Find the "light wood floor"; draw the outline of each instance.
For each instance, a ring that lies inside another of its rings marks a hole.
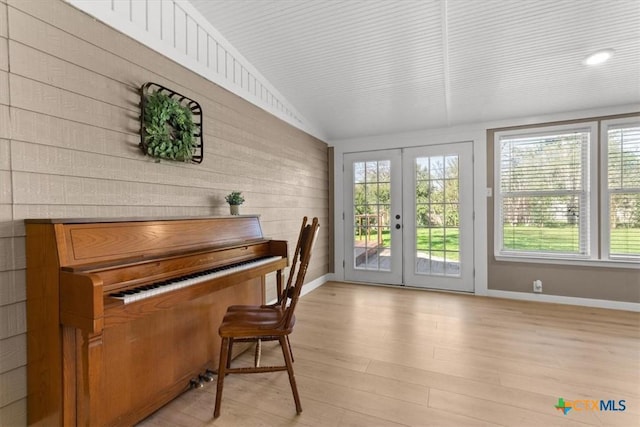
[[[297,417],[286,373],[231,375],[226,378],[220,419],[212,420],[216,383],[186,393],[140,424],[145,427],[158,426],[452,426],[640,426],[640,313],[498,299],[454,294],[330,282],[302,298],[297,313],[297,323],[291,339],[295,358],[294,366],[304,412]],[[560,397],[569,400],[585,399],[626,400],[625,412],[571,410],[566,416],[554,408]],[[279,348],[268,342],[263,349],[263,361],[282,360]],[[252,359],[248,351],[237,360],[246,362]]]

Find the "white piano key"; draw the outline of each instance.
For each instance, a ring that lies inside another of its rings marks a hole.
[[[235,273],[244,270],[250,269],[282,259],[280,255],[243,263],[229,267],[223,267],[219,270],[200,276],[189,278],[165,285],[161,285],[157,288],[142,290],[132,294],[121,296],[110,295],[111,297],[122,300],[126,304],[155,296],[161,294],[190,286],[217,278]]]

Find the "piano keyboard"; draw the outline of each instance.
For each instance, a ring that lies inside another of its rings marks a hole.
[[[172,291],[193,285],[216,278],[259,266],[282,259],[282,256],[272,256],[243,262],[215,268],[147,285],[141,286],[124,291],[113,293],[108,296],[121,300],[126,304],[160,294]]]

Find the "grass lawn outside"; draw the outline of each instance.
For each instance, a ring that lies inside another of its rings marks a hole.
[[[504,226],[503,241],[504,249],[511,250],[579,253],[579,230],[577,226],[553,227],[511,226]],[[640,228],[616,228],[611,231],[611,252],[620,255],[630,255],[640,253]]]
[[[557,227],[505,226],[503,234],[504,249],[537,252],[548,252],[579,253],[579,231],[577,226]],[[459,256],[459,228],[447,228],[418,228],[417,233],[417,251],[429,254],[433,257],[444,258],[446,251],[446,259],[457,260]],[[640,253],[640,228],[616,228],[611,231],[611,253],[618,255],[632,255]],[[382,246],[389,247],[391,242],[389,229],[382,229]],[[371,229],[369,244],[375,245],[377,241],[377,229]]]
[[[459,259],[459,228],[419,228],[417,232],[417,252],[421,252],[428,255],[433,258],[445,259],[445,254],[447,260],[455,261]],[[383,229],[382,234],[382,245],[385,247],[390,247],[391,241],[389,229]],[[374,246],[377,242],[377,230],[372,230],[369,237],[369,244]],[[358,238],[356,233],[356,242]]]

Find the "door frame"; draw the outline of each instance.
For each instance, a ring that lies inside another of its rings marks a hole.
[[[473,266],[474,270],[474,295],[489,295],[488,284],[488,252],[487,217],[493,213],[489,212],[492,193],[492,189],[487,187],[487,169],[491,160],[488,155],[487,132],[485,127],[479,126],[433,129],[401,134],[370,136],[333,141],[330,148],[330,168],[331,188],[333,192],[330,224],[334,237],[332,244],[333,252],[332,256],[334,268],[333,272],[327,274],[324,280],[345,281],[344,268],[345,251],[344,218],[344,155],[350,153],[397,148],[406,148],[418,146],[446,144],[461,142],[471,142],[473,147],[473,172],[474,244]]]

